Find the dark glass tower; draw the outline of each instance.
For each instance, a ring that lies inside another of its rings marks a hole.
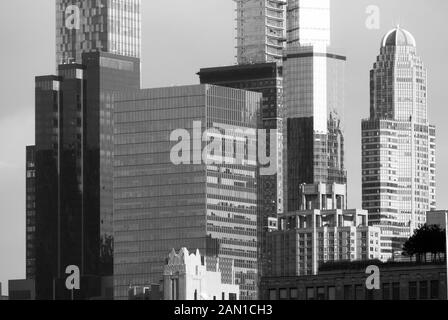
[[[35,269],[36,258],[35,245],[36,219],[35,202],[35,182],[36,175],[35,168],[35,146],[28,146],[26,149],[26,275],[27,279],[34,279],[36,270]]]
[[[29,272],[27,277],[36,279],[37,299],[69,298],[64,287],[65,268],[70,265],[79,266],[82,276],[81,291],[77,292],[76,298],[87,298],[100,295],[101,277],[113,275],[113,197],[112,193],[113,177],[113,106],[115,94],[120,91],[140,89],[140,43],[141,33],[140,0],[113,0],[83,1],[56,0],[56,50],[58,69],[57,75],[36,77],[36,135],[35,158],[35,189],[31,187],[32,181],[27,179],[27,214],[29,221],[27,239]],[[33,191],[35,195],[35,226],[32,226],[32,208]],[[27,161],[27,175],[31,170],[31,161]],[[31,159],[31,150],[26,159]]]
[[[139,74],[140,66],[138,59],[122,57],[104,53],[84,53],[83,64],[67,64],[59,66],[58,76],[46,76],[36,78],[36,250],[36,287],[38,299],[66,298],[63,287],[59,280],[65,276],[65,268],[70,265],[78,266],[83,277],[97,277],[113,275],[113,205],[112,186],[113,168],[112,164],[113,144],[113,107],[114,95],[119,91],[139,88],[140,78]],[[79,299],[99,295],[98,291],[93,290],[89,287],[97,287],[87,280],[86,284],[79,293]]]

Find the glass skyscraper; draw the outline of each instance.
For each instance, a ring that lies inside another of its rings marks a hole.
[[[27,215],[29,219],[27,240],[29,272],[26,277],[36,279],[37,299],[68,299],[63,279],[66,266],[77,265],[81,272],[83,289],[75,295],[80,299],[100,295],[101,278],[113,275],[113,189],[113,126],[114,98],[119,91],[140,89],[140,0],[86,0],[78,1],[56,0],[56,50],[58,69],[57,75],[36,77],[36,145],[34,149],[35,181],[33,190],[31,178],[27,178]],[[27,156],[27,175],[32,173],[32,155],[30,147]],[[33,212],[33,198],[35,207]]]
[[[171,250],[186,247],[191,251],[199,249],[206,257],[207,268],[214,269],[218,257],[224,283],[230,283],[232,278],[232,265],[235,271],[236,284],[240,285],[241,299],[257,299],[257,163],[249,151],[256,142],[256,136],[251,134],[257,127],[260,115],[261,94],[252,92],[208,85],[188,86],[141,90],[135,93],[121,94],[116,103],[115,118],[114,203],[115,250],[114,265],[115,299],[127,299],[129,286],[144,286],[162,281],[164,261]],[[219,163],[221,157],[205,148],[207,139],[217,139],[221,133],[223,163]],[[175,129],[188,136],[181,141],[187,145],[182,152],[172,151],[179,142],[177,136],[170,140]],[[242,129],[247,133],[234,135],[220,129],[231,126]],[[173,152],[176,156],[182,154],[185,162],[176,165],[172,160]],[[206,128],[215,130],[205,134]],[[234,143],[243,147],[232,147]]]
[[[57,65],[72,61],[81,62],[83,52],[94,52],[98,51],[110,53],[127,57],[140,58],[141,48],[141,0],[83,0],[79,1],[67,0],[56,0],[56,60]]]
[[[58,76],[45,76],[36,78],[35,200],[36,234],[35,239],[28,240],[36,247],[36,287],[38,299],[66,298],[65,293],[58,286],[60,279],[64,277],[66,267],[72,265],[78,266],[82,276],[110,276],[113,272],[113,199],[112,194],[113,116],[113,102],[116,91],[139,88],[140,78],[140,64],[138,59],[119,57],[108,53],[83,53],[83,64],[76,63],[60,65]],[[78,297],[84,299],[95,292],[88,292],[90,286],[83,286],[87,291],[81,290]]]
[[[284,90],[285,94],[286,118],[284,129],[284,135],[287,142],[287,148],[284,155],[286,161],[284,165],[286,184],[285,196],[287,199],[287,211],[299,210],[301,206],[299,192],[302,184],[346,184],[346,174],[344,158],[343,112],[344,108],[345,56],[329,52],[330,38],[330,0],[309,1],[289,0],[288,5],[288,26],[287,30],[288,42],[283,60]]]
[[[36,226],[36,193],[35,195],[36,187],[35,155],[35,146],[28,146],[26,149],[26,275],[27,279],[34,279],[36,271],[36,253],[35,249]]]
[[[403,244],[416,228],[426,223],[426,212],[436,209],[435,152],[435,127],[429,124],[427,104],[428,81],[426,68],[417,53],[415,38],[407,30],[397,27],[386,34],[382,41],[379,55],[370,73],[371,96],[370,101],[370,119],[362,121],[363,197],[363,208],[369,211],[369,222],[382,228],[382,259],[386,260],[401,252]]]

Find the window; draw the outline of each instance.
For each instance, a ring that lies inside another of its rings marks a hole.
[[[336,300],[336,288],[334,287],[328,287],[328,300]]]
[[[317,290],[317,300],[325,300],[326,296],[325,298],[325,287],[318,287]]]
[[[392,299],[395,300],[400,300],[400,283],[398,282],[396,282],[392,284]]]
[[[288,298],[287,289],[280,289],[280,300],[287,300]]]
[[[426,281],[420,281],[419,295],[419,299],[421,300],[425,300],[428,299],[428,282]]]
[[[290,291],[290,298],[293,299],[297,299],[299,298],[298,293],[298,289],[296,288],[291,288]]]
[[[417,282],[409,282],[409,300],[417,300]]]
[[[307,300],[315,300],[315,292],[314,288],[307,288],[306,293],[307,291],[306,298],[307,296]]]
[[[277,300],[277,290],[273,289],[272,289],[270,290],[269,291],[269,300],[273,301]]]
[[[355,300],[365,300],[364,297],[365,299],[364,290],[364,286],[362,285],[356,285],[355,288]]]
[[[390,300],[390,283],[383,283],[383,300]]]
[[[344,300],[353,300],[353,296],[352,287],[351,285],[345,285],[344,288]]]
[[[430,294],[430,298],[433,299],[438,299],[439,297],[439,281],[435,280],[432,280],[430,286],[431,284]]]
[[[366,300],[374,300],[374,292],[376,291],[372,290],[366,290]]]
[[[234,293],[230,293],[229,296],[229,300],[232,301],[236,301],[237,299],[237,294]]]

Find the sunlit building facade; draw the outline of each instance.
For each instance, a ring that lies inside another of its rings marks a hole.
[[[128,57],[140,58],[141,48],[141,0],[85,0],[74,2],[71,0],[56,0],[56,61],[57,65],[71,61],[81,63],[82,52],[94,52],[98,51],[111,53]]]
[[[218,257],[223,283],[232,284],[232,265],[235,275],[235,284],[240,286],[240,299],[247,300],[257,298],[257,184],[258,166],[249,149],[256,143],[256,136],[252,134],[259,122],[262,95],[258,93],[208,85],[197,85],[144,90],[122,95],[117,100],[115,114],[114,207],[115,253],[114,257],[115,299],[127,299],[129,287],[158,283],[163,279],[163,268],[167,252],[184,247],[191,251],[200,250],[206,258],[208,268],[214,268]],[[223,150],[221,156],[206,148],[206,142],[213,137],[227,141],[217,149]],[[184,152],[172,151],[180,141],[176,133],[186,134]],[[247,134],[231,134],[226,127],[243,129]],[[172,155],[185,157],[181,163],[173,162]],[[232,148],[232,139],[244,148]]]
[[[263,93],[263,101],[261,113],[261,124],[260,128],[266,130],[270,133],[275,131],[277,137],[277,141],[267,140],[268,150],[272,150],[274,142],[277,156],[275,159],[276,163],[269,163],[274,169],[270,175],[259,175],[257,184],[258,192],[258,235],[259,253],[258,257],[259,269],[259,277],[263,276],[265,267],[268,262],[267,255],[265,251],[266,245],[266,235],[269,230],[272,218],[275,222],[279,215],[284,212],[283,181],[283,148],[285,147],[283,141],[283,119],[284,115],[283,92],[283,81],[282,68],[278,62],[251,64],[201,69],[199,73],[201,83],[206,84],[212,84],[227,87],[258,92]]]
[[[381,226],[382,234],[382,259],[386,260],[401,252],[403,242],[420,226],[426,223],[426,212],[436,209],[435,152],[436,143],[435,127],[429,124],[427,105],[427,71],[417,52],[415,39],[407,30],[397,27],[386,34],[382,41],[380,53],[371,71],[371,97],[370,118],[362,122],[363,196],[363,208],[369,211],[371,224]]]
[[[323,49],[330,45],[330,26],[330,0],[288,0],[287,17],[287,47],[293,47],[302,46],[300,47],[314,46]]]
[[[286,111],[284,131],[284,135],[287,145],[284,155],[285,196],[287,200],[287,211],[294,211],[299,210],[300,204],[299,191],[302,184],[336,183],[341,184],[346,184],[346,173],[344,159],[344,129],[343,124],[345,70],[346,56],[329,52],[330,38],[330,0],[308,1],[289,0],[288,5],[287,47],[283,60],[284,91]]]

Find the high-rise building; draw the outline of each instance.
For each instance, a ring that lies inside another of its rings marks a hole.
[[[34,279],[36,270],[36,254],[35,247],[36,225],[36,193],[36,182],[35,159],[35,146],[27,146],[26,151],[26,279]]]
[[[317,52],[311,47],[299,48],[289,50],[284,63],[286,119],[286,136],[287,146],[285,170],[285,175],[287,179],[287,189],[285,193],[287,197],[288,211],[294,211],[300,207],[299,190],[301,184],[335,183],[346,184],[346,173],[344,157],[343,111],[344,107],[344,72],[346,58],[342,56]]]
[[[73,62],[82,63],[82,53],[87,52],[105,52],[127,57],[140,58],[141,48],[141,0],[83,0],[79,1],[65,0],[56,0],[56,65],[68,62]]]
[[[262,97],[260,93],[208,85],[196,85],[143,90],[120,95],[115,105],[114,212],[115,251],[114,259],[115,299],[127,299],[129,287],[158,283],[163,278],[163,267],[167,252],[184,247],[191,251],[200,250],[206,258],[208,268],[213,268],[218,257],[224,283],[231,284],[232,277],[231,266],[234,266],[236,284],[240,286],[240,299],[257,299],[257,179],[258,171],[256,156],[253,152],[256,141],[255,131],[259,122]],[[212,151],[206,143],[211,140],[218,144]]]
[[[287,189],[284,193],[287,197],[287,211],[295,211],[300,207],[299,190],[302,184],[334,183],[343,184],[347,182],[344,158],[344,133],[343,120],[344,98],[344,74],[346,57],[317,51],[314,47],[297,47],[288,50],[283,67],[284,74],[286,115],[287,120],[285,124],[286,132],[287,150],[285,156],[287,160],[284,167],[287,184]]]
[[[428,84],[426,68],[417,53],[415,38],[407,30],[397,27],[386,34],[382,41],[380,52],[370,74],[371,97],[370,102],[370,119],[362,121],[362,146],[363,208],[368,211],[371,224],[380,226],[382,231],[382,259],[386,260],[401,252],[403,243],[418,227],[426,222],[426,212],[436,209],[435,152],[435,127],[429,124],[428,118],[427,101]]]
[[[267,255],[265,251],[266,245],[266,235],[269,229],[271,219],[276,220],[280,214],[284,213],[283,181],[282,155],[284,146],[283,141],[283,119],[284,115],[283,98],[283,81],[282,68],[279,63],[271,62],[272,63],[249,64],[232,66],[201,69],[198,74],[202,84],[212,84],[227,87],[258,92],[263,93],[263,101],[261,113],[261,120],[260,129],[264,129],[269,132],[268,137],[271,137],[270,132],[276,129],[277,142],[269,140],[265,143],[270,147],[266,149],[273,150],[271,145],[275,142],[276,164],[270,163],[270,165],[274,167],[271,175],[259,175],[257,184],[258,190],[258,234],[259,254],[258,258],[259,266],[259,277],[263,276],[263,271],[267,261]]]
[[[83,54],[83,64],[76,63],[60,65],[57,76],[36,77],[36,135],[35,158],[35,201],[36,235],[34,241],[36,256],[36,289],[38,299],[64,298],[63,294],[54,289],[55,285],[65,274],[65,267],[72,265],[78,266],[82,276],[112,276],[113,261],[113,205],[112,186],[113,168],[112,164],[113,144],[113,106],[114,96],[117,91],[129,89],[138,90],[140,82],[140,64],[138,59],[97,52]],[[81,290],[80,297],[85,297],[86,293]]]
[[[36,144],[34,148],[35,186],[33,191],[31,178],[27,178],[27,216],[30,216],[27,238],[27,263],[30,268],[27,277],[36,279],[36,294],[38,299],[68,299],[63,279],[66,266],[78,265],[82,278],[82,289],[74,298],[87,298],[100,295],[101,287],[107,287],[107,277],[113,275],[113,167],[112,163],[113,149],[113,115],[114,99],[117,92],[130,89],[135,90],[140,89],[140,0],[116,0],[80,1],[56,0],[56,52],[58,68],[57,75],[36,77]],[[32,173],[32,149],[27,152],[27,175]],[[33,202],[35,198],[35,219],[33,227],[32,210]]]
[[[281,62],[286,38],[286,0],[235,0],[237,4],[237,60],[239,64],[274,62]]]
[[[323,49],[329,46],[331,37],[330,30],[330,0],[288,0],[287,15],[287,47],[304,47],[313,46]]]

